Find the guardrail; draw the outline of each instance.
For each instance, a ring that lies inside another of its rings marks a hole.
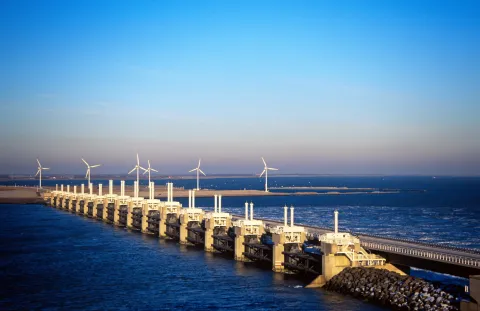
[[[394,253],[428,259],[447,263],[451,263],[464,266],[476,268],[480,268],[480,259],[466,256],[449,254],[440,252],[411,247],[406,247],[402,246],[376,242],[370,241],[361,241],[361,245],[366,248],[372,250],[384,251]]]

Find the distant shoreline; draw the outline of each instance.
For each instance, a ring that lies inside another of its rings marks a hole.
[[[370,177],[389,178],[425,178],[429,177],[433,179],[440,178],[480,178],[480,175],[409,175],[393,175],[371,174],[277,174],[268,176],[271,178],[310,178],[320,177],[343,178],[353,177],[366,178]],[[262,179],[257,175],[229,174],[215,174],[200,177],[202,180],[226,178],[230,179],[235,178],[241,179],[246,178],[255,178]],[[42,180],[46,181],[85,180],[84,175],[65,175],[44,175]],[[94,180],[136,180],[136,176],[130,175],[106,174],[102,175],[95,175]],[[196,175],[152,175],[151,178],[155,180],[189,180],[196,179]],[[37,178],[27,176],[9,177],[5,177],[9,174],[3,174],[4,178],[0,173],[0,182],[16,182],[38,180]],[[139,179],[144,180],[148,180],[148,176],[144,175]]]

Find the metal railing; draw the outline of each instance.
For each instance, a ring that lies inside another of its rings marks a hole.
[[[432,260],[448,263],[460,265],[476,268],[480,268],[480,259],[467,256],[460,255],[456,255],[449,253],[442,253],[440,249],[434,251],[408,246],[409,247],[391,244],[369,241],[361,241],[362,246],[368,249],[400,254],[410,256]]]

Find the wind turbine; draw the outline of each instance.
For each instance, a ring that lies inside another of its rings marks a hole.
[[[137,152],[137,165],[127,174],[131,174],[131,173],[136,170],[137,172],[137,184],[139,188],[139,170],[141,169],[145,171],[146,171],[146,169],[140,166],[139,161],[139,157]]]
[[[268,167],[263,157],[262,156],[262,160],[265,166],[264,165],[264,170],[262,172],[259,177],[262,177],[265,172],[265,192],[268,192],[268,170],[272,170],[276,171],[279,169],[273,168]]]
[[[199,172],[203,174],[205,176],[207,175],[200,169],[201,159],[199,159],[198,166],[195,168],[189,171],[190,172],[196,171],[197,175],[197,191],[200,190],[199,185]]]
[[[101,166],[101,164],[94,165],[90,166],[82,157],[82,161],[86,164],[87,168],[86,174],[85,178],[88,178],[88,187],[90,187],[91,168],[93,168]]]
[[[42,170],[49,170],[49,168],[42,167],[38,159],[37,158],[38,166],[39,164],[37,172],[35,176],[35,178],[38,174],[39,176],[39,187],[41,190],[42,186]]]
[[[158,171],[152,168],[151,169],[150,162],[148,159],[148,169],[145,170],[143,174],[146,174],[148,171],[149,185],[150,188],[150,178],[151,180],[150,175],[151,171],[158,172]]]

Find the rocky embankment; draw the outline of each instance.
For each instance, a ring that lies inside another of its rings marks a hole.
[[[327,282],[324,288],[329,290],[351,295],[358,298],[374,302],[390,307],[395,310],[459,310],[458,305],[458,300],[451,294],[446,292],[439,287],[422,279],[416,278],[409,276],[402,276],[397,273],[382,269],[358,267],[347,268]]]

